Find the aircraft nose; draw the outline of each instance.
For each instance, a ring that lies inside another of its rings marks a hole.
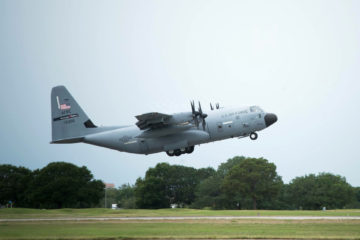
[[[271,113],[267,113],[264,118],[265,120],[266,127],[268,127],[277,121],[277,116],[275,114]]]

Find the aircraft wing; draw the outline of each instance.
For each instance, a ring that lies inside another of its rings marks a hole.
[[[170,118],[171,120],[172,115],[165,114],[156,112],[152,112],[150,113],[143,114],[141,115],[135,116],[137,119],[136,125],[142,130],[149,129],[156,129],[164,127],[168,125],[169,123]]]

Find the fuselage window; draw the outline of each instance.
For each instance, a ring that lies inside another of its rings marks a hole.
[[[257,106],[251,106],[250,108],[250,112],[262,112],[264,111]]]

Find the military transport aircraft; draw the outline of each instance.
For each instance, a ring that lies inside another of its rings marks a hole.
[[[137,121],[136,125],[112,127],[99,127],[94,124],[63,85],[52,88],[51,97],[52,123],[52,143],[77,143],[81,142],[112,149],[124,152],[142,154],[150,154],[164,151],[170,156],[178,156],[185,153],[191,153],[195,150],[193,146],[220,140],[237,137],[249,137],[254,141],[259,135],[255,132],[265,129],[277,121],[277,116],[272,113],[267,113],[257,106],[253,106],[242,108],[233,108],[231,109],[221,108],[216,103],[215,108],[210,104],[211,111],[207,114],[203,112],[200,102],[196,111],[194,101],[190,101],[191,111],[187,112],[171,114],[166,114],[155,112],[146,113],[136,116]]]

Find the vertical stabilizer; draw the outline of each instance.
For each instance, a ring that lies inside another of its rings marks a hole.
[[[58,86],[53,88],[51,92],[52,130],[52,143],[68,143],[81,142],[84,136],[92,132],[91,129],[96,127],[81,108],[75,100],[64,86]]]

